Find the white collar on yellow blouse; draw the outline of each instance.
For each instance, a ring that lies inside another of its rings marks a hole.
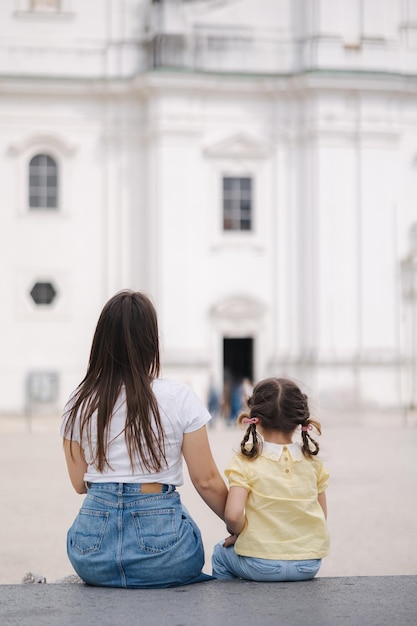
[[[262,456],[278,461],[281,457],[282,454],[285,447],[289,452],[293,461],[299,461],[303,459],[303,455],[301,445],[300,443],[295,443],[287,444],[283,445],[265,441],[263,441]]]

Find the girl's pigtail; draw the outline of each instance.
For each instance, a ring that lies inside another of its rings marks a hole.
[[[259,437],[256,427],[258,420],[257,418],[250,418],[247,413],[242,413],[239,417],[238,421],[239,425],[250,423],[247,429],[240,445],[241,452],[243,456],[247,457],[252,459],[258,457],[262,449],[262,443]],[[247,445],[250,439],[251,439],[249,446]]]
[[[307,418],[303,423],[301,427],[301,431],[303,444],[302,449],[304,456],[316,456],[319,452],[319,445],[317,441],[310,436],[309,432],[315,428],[320,436],[321,432],[321,426],[319,422],[313,419]],[[309,447],[312,443],[313,448]]]

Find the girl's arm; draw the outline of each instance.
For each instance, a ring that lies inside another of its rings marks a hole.
[[[225,511],[225,521],[228,528],[234,535],[238,535],[243,529],[246,523],[245,510],[246,501],[248,496],[248,492],[245,488],[237,486],[232,486],[229,491]]]
[[[224,511],[227,495],[227,487],[220,474],[213,458],[210,447],[206,428],[205,426],[195,431],[184,434],[183,441],[182,450],[188,469],[191,480],[197,491],[207,505],[223,520],[224,518]]]
[[[69,476],[72,484],[76,492],[80,494],[83,494],[87,492],[84,480],[84,475],[87,470],[87,463],[82,449],[78,442],[73,441],[71,447],[71,441],[65,438],[63,443],[65,455]]]
[[[318,495],[318,501],[322,509],[326,520],[327,520],[327,503],[326,494],[327,493],[323,492]]]

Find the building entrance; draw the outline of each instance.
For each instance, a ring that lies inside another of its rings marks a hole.
[[[234,379],[242,379],[247,378],[252,381],[253,379],[253,338],[224,338],[223,343],[223,368],[225,377],[228,376]]]
[[[224,411],[227,422],[234,422],[242,409],[245,399],[245,387],[243,383],[244,379],[253,380],[253,338],[248,337],[244,338],[223,338],[223,345],[224,399]]]

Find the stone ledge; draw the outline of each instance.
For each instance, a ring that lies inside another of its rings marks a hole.
[[[116,626],[122,625],[159,626],[270,626],[395,626],[415,625],[417,612],[417,576],[317,578],[307,582],[285,583],[258,583],[246,581],[215,581],[189,586],[166,589],[135,590],[98,588],[77,584],[0,585],[0,623],[5,626]]]

